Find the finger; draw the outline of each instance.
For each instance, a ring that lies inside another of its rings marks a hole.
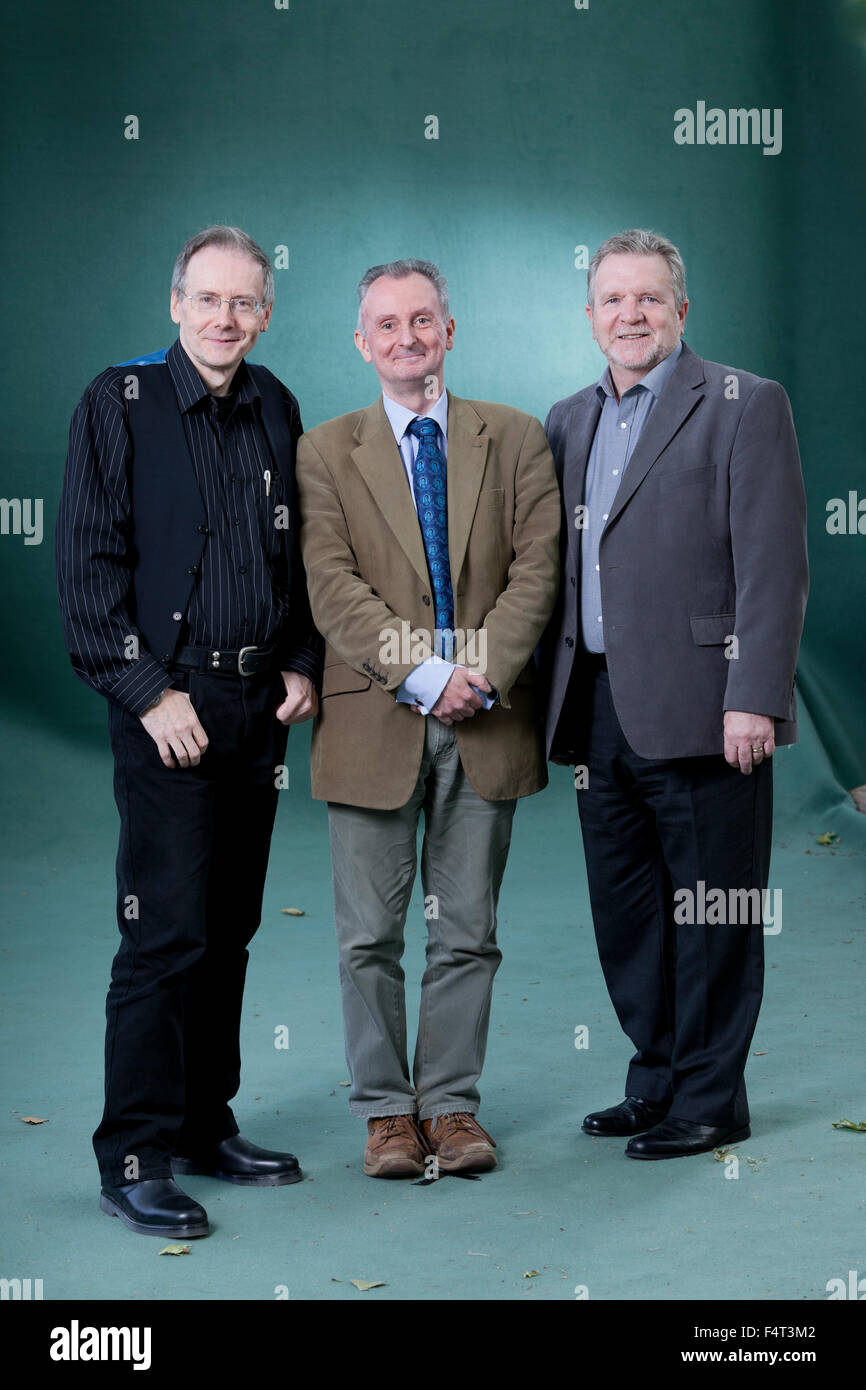
[[[740,772],[746,775],[752,774],[752,751],[749,743],[738,744],[738,760]]]
[[[724,753],[725,759],[731,767],[736,769],[739,765],[738,749],[735,743],[730,742],[726,739],[724,743]]]
[[[200,723],[196,721],[191,730],[192,736],[201,751],[205,751],[208,746],[209,740],[207,735]]]
[[[157,746],[161,760],[166,767],[171,769],[175,768],[176,764],[168,745],[164,740],[157,740]]]
[[[173,752],[179,766],[185,768],[189,766],[191,761],[190,752],[181,734],[176,732],[169,736],[169,745]]]

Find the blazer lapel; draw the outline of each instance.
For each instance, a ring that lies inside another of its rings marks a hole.
[[[417,516],[401,456],[380,396],[377,402],[362,412],[356,431],[358,446],[352,452],[352,456],[385,520],[415,569],[426,585],[430,583],[426,555]]]
[[[489,439],[484,433],[485,423],[468,401],[448,394],[448,444],[447,477],[449,554],[452,582],[456,586],[462,569],[487,459]]]
[[[594,385],[585,394],[584,399],[575,403],[569,415],[565,448],[562,488],[565,515],[568,528],[569,544],[577,550],[581,528],[576,527],[576,509],[583,503],[586,471],[593,440],[601,412],[601,406]]]
[[[704,382],[703,364],[701,359],[683,344],[682,354],[661,396],[654,406],[632,454],[613,503],[605,529],[609,530],[660,455],[703,397],[703,392],[698,389]]]

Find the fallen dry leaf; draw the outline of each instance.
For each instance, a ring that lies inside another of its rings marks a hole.
[[[49,1122],[47,1118],[43,1118],[31,1116],[21,1117],[23,1123],[37,1125]]]
[[[861,1132],[866,1132],[866,1121],[856,1122],[844,1118],[839,1122],[833,1122],[833,1127],[836,1128],[848,1129]]]
[[[282,915],[301,916],[305,915],[305,911],[297,908],[286,908],[281,909]]]
[[[536,1270],[531,1270],[524,1273],[522,1277],[525,1278],[530,1278],[537,1277],[539,1272]]]
[[[169,1255],[180,1256],[190,1253],[190,1246],[181,1244],[169,1244],[158,1252],[159,1255]]]
[[[366,1291],[373,1288],[385,1286],[383,1281],[369,1281],[358,1279],[353,1279],[347,1282],[349,1282],[361,1291]]]

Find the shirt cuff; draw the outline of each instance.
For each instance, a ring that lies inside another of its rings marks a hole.
[[[130,668],[110,690],[110,698],[133,714],[139,715],[156,700],[159,695],[172,684],[172,676],[149,654],[143,653],[138,659],[130,663]]]
[[[453,664],[434,654],[421,663],[411,671],[397,689],[396,700],[400,702],[419,705],[422,714],[427,715],[437,702],[455,668]]]

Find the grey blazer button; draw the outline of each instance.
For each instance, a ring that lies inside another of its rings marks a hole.
[[[570,637],[565,637],[565,643],[567,647],[572,648],[574,645],[574,640]]]
[[[177,621],[181,621],[183,616],[181,612],[177,611],[172,614],[173,620]]]
[[[430,606],[431,601],[429,595],[425,594],[421,598],[422,603],[426,606]]]

